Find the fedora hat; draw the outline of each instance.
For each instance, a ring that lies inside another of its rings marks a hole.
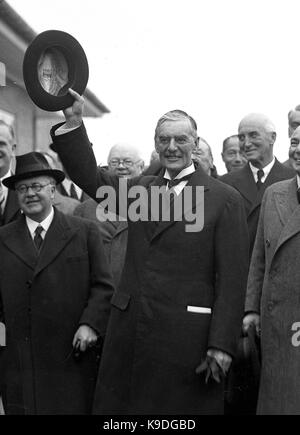
[[[35,104],[42,109],[48,111],[55,111],[62,110],[72,105],[74,100],[68,92],[69,87],[73,89],[81,95],[84,91],[88,81],[89,73],[88,62],[84,50],[76,39],[66,32],[55,30],[49,30],[38,34],[28,47],[25,53],[23,64],[23,75],[25,86],[30,97]]]
[[[16,157],[16,167],[15,174],[11,176],[6,178],[2,181],[4,185],[10,189],[15,190],[15,183],[21,180],[44,175],[49,176],[55,179],[57,183],[62,182],[65,177],[64,172],[55,169],[51,169],[45,157],[41,153],[37,152],[31,152],[26,154],[22,155]]]

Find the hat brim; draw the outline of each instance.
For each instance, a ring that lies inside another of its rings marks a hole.
[[[25,86],[30,97],[35,104],[42,109],[48,111],[58,111],[66,108],[72,106],[74,100],[72,96],[68,93],[68,89],[71,88],[81,95],[84,91],[87,85],[89,74],[88,62],[84,50],[76,39],[69,34],[65,32],[54,30],[49,30],[39,34],[31,43],[27,49],[24,57],[23,66],[23,75]],[[68,80],[61,88],[58,95],[53,95],[45,90],[40,82],[38,72],[38,66],[41,56],[48,49],[54,49],[59,51],[63,56],[67,64],[68,72]]]
[[[15,186],[16,182],[39,176],[49,176],[55,179],[56,183],[58,184],[62,182],[64,180],[65,176],[64,172],[54,169],[48,169],[50,170],[45,169],[45,170],[32,171],[30,172],[24,173],[17,175],[13,175],[9,177],[2,180],[3,185],[10,189],[15,190]]]

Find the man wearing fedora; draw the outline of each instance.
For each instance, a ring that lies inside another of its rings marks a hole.
[[[54,209],[52,203],[57,183],[63,180],[64,172],[51,169],[43,155],[36,151],[17,157],[15,174],[3,180],[4,186],[11,190],[16,191],[23,214],[15,221],[0,229],[0,317],[6,327],[5,372],[6,414],[88,414],[91,410],[93,393],[97,371],[97,355],[92,346],[96,343],[98,337],[104,337],[109,311],[109,301],[112,293],[111,278],[98,229],[94,223],[85,221],[75,217],[67,216]]]

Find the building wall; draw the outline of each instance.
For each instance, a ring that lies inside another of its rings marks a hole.
[[[46,150],[51,141],[50,132],[51,127],[62,120],[62,116],[57,113],[46,112],[42,111],[35,106],[28,96],[25,90],[9,82],[6,87],[0,86],[0,118],[1,120],[2,111],[14,117],[14,122],[13,124],[16,136],[17,150],[17,155],[22,154],[36,149],[41,150]]]
[[[13,115],[15,119],[13,124],[16,136],[17,148],[17,154],[22,154],[30,151],[34,149],[35,125],[35,107],[27,95],[26,92],[19,87],[15,85],[7,83],[6,87],[0,87],[0,109],[9,112],[9,114]]]

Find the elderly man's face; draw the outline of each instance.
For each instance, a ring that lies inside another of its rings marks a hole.
[[[238,137],[239,137],[240,147],[244,149],[247,160],[251,162],[254,166],[259,167],[263,167],[271,161],[273,157],[273,146],[276,136],[275,132],[269,132],[265,126],[263,120],[255,118],[247,118],[242,120],[239,126]]]
[[[289,120],[289,127],[288,132],[290,139],[294,132],[300,125],[300,111],[293,111]]]
[[[51,178],[44,176],[38,176],[16,182],[15,186],[17,193],[20,206],[25,215],[38,222],[43,221],[48,215],[50,213],[55,192],[55,186],[51,182]],[[30,188],[26,191],[26,186]]]
[[[299,176],[300,174],[300,127],[298,127],[294,132],[291,138],[290,153],[290,158],[292,162],[293,167]]]
[[[211,174],[211,170],[213,167],[213,162],[211,154],[209,148],[205,142],[201,141],[201,139],[200,139],[198,147],[193,153],[193,157],[201,166],[205,172],[209,175]]]
[[[245,166],[247,162],[247,160],[242,149],[241,149],[238,137],[233,137],[229,139],[228,138],[223,154],[222,152],[222,157],[228,172],[233,172],[238,170]]]
[[[185,168],[191,164],[192,160],[192,153],[195,149],[197,145],[197,139],[194,138],[192,134],[192,128],[188,119],[178,119],[180,120],[166,121],[160,125],[157,131],[155,142],[155,148],[159,155],[162,166],[166,168],[172,177],[174,177]]]
[[[139,156],[137,151],[130,147],[123,145],[113,147],[109,155],[108,163],[109,169],[113,172],[120,178],[131,178],[138,175],[142,172],[144,164],[142,159]]]
[[[15,145],[12,137],[8,127],[5,125],[0,125],[0,177],[3,177],[9,171],[11,163],[12,158],[14,155],[15,149]]]

